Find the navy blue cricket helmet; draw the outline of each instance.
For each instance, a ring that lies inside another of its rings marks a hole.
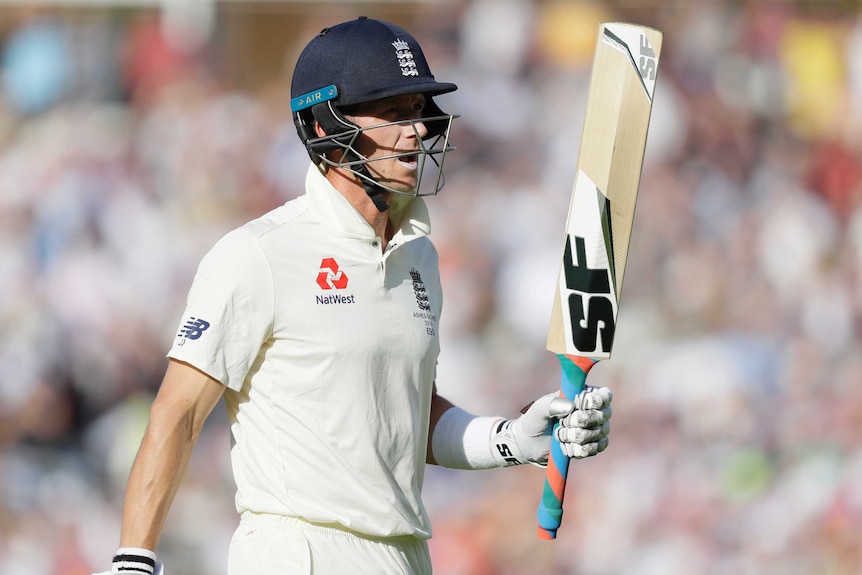
[[[367,183],[375,184],[364,167],[364,160],[352,146],[361,129],[343,115],[346,107],[393,96],[420,93],[427,97],[422,121],[427,130],[424,141],[443,138],[443,144],[420,150],[421,155],[432,157],[441,169],[433,194],[442,186],[442,158],[446,151],[453,149],[448,144],[448,133],[454,116],[443,112],[433,100],[434,96],[454,91],[458,88],[454,83],[439,82],[434,78],[421,48],[413,36],[397,25],[379,20],[361,17],[324,29],[308,43],[297,60],[291,83],[291,109],[298,134],[313,161],[350,168]],[[337,149],[346,150],[345,159],[338,163],[331,162],[324,154]],[[314,127],[316,121],[327,135],[317,136]]]

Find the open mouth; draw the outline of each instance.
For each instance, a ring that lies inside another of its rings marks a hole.
[[[409,154],[405,155],[399,156],[398,161],[403,165],[412,169],[416,168],[418,164],[418,154]]]

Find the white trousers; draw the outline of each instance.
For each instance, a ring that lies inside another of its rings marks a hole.
[[[351,532],[335,528],[316,525],[291,517],[246,512],[242,515],[240,523],[231,540],[228,562],[228,575],[415,575],[431,575],[432,570],[427,541],[407,536],[388,538],[361,537]]]

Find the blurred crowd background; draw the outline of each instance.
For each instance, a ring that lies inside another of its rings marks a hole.
[[[641,0],[637,1],[490,0],[434,2],[186,2],[0,2],[0,575],[81,575],[106,569],[117,545],[123,490],[198,260],[221,234],[302,193],[307,156],[298,144],[288,108],[291,65],[304,44],[322,27],[363,14],[401,23],[419,39],[438,79],[459,83],[460,91],[438,98],[443,110],[458,113],[444,191],[429,200],[446,292],[442,325],[439,391],[474,413],[512,415],[527,401],[558,386],[558,362],[544,348],[579,140],[598,22],[625,19],[658,27],[666,34],[613,358],[592,370],[591,383],[611,387],[616,397],[610,448],[599,457],[572,463],[563,526],[555,543],[538,541],[533,524],[544,472],[533,467],[482,472],[429,469],[425,496],[435,526],[431,549],[440,575],[862,574],[862,10],[852,1]],[[219,407],[208,422],[158,549],[171,575],[222,575],[235,520],[226,417]]]

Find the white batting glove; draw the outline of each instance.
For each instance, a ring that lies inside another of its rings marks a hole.
[[[491,446],[493,455],[500,467],[530,463],[542,467],[546,466],[551,443],[551,435],[555,420],[572,412],[573,402],[559,396],[558,391],[543,396],[524,408],[520,417],[516,419],[503,420],[492,429]]]
[[[578,459],[593,456],[603,451],[608,447],[609,440],[612,394],[607,387],[598,388],[587,385],[584,390],[575,398],[573,411],[559,421],[561,425],[557,428],[557,437],[563,451],[568,457]]]
[[[560,419],[561,424],[556,434],[563,451],[569,458],[582,458],[592,456],[607,449],[610,424],[612,395],[609,389],[587,386],[573,401],[560,397],[558,391],[543,396],[524,409],[518,419],[501,421],[492,431],[491,445],[493,454],[500,467],[529,463],[542,467],[547,464],[555,420]]]

